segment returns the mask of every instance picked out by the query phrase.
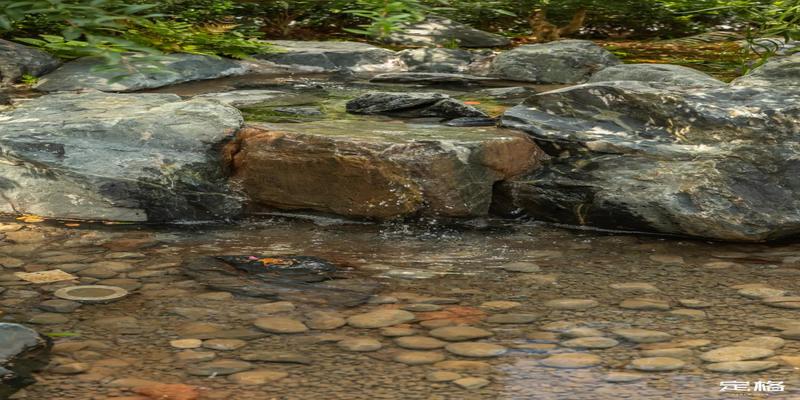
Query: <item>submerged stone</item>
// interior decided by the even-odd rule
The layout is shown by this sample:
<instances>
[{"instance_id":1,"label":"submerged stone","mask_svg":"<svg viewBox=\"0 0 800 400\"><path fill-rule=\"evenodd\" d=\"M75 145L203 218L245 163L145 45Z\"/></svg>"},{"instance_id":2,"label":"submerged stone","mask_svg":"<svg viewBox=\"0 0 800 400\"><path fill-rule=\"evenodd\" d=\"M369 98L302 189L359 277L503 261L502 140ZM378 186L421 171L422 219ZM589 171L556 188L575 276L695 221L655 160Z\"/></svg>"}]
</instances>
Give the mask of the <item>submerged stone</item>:
<instances>
[{"instance_id":1,"label":"submerged stone","mask_svg":"<svg viewBox=\"0 0 800 400\"><path fill-rule=\"evenodd\" d=\"M183 272L212 289L255 297L292 301L303 301L335 305L354 306L366 302L377 289L376 283L358 279L347 279L343 276L337 276L344 279L333 279L339 271L335 265L316 257L283 255L285 256L230 256L214 257L204 256L190 258L185 264ZM270 312L281 308L274 306L269 306Z\"/></svg>"},{"instance_id":2,"label":"submerged stone","mask_svg":"<svg viewBox=\"0 0 800 400\"><path fill-rule=\"evenodd\" d=\"M354 121L324 121L294 124L275 124L251 126L240 133L232 155L234 176L250 197L255 209L263 206L290 210L307 209L354 217L386 219L423 214L459 217L485 215L489 210L494 182L537 168L541 152L528 139L509 131L492 128L456 128L423 126L394 122Z\"/></svg>"}]
</instances>

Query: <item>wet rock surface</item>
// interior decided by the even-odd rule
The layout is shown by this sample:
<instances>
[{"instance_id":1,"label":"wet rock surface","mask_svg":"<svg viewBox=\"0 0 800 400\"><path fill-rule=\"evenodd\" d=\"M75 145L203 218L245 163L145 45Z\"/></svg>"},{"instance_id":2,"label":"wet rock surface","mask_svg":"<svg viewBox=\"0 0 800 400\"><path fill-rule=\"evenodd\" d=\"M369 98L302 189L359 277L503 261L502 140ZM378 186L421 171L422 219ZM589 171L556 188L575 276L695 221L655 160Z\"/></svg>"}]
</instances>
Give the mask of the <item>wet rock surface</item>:
<instances>
[{"instance_id":1,"label":"wet rock surface","mask_svg":"<svg viewBox=\"0 0 800 400\"><path fill-rule=\"evenodd\" d=\"M29 213L48 217L129 221L219 220L239 213L241 199L228 187L215 150L220 148L242 124L241 115L234 109L209 101L195 100L183 101L173 94L141 94L131 95L88 92L79 94L54 94L33 99L8 112L0 113L0 144L5 148L1 167L3 200L0 211L11 213Z\"/></svg>"},{"instance_id":2,"label":"wet rock surface","mask_svg":"<svg viewBox=\"0 0 800 400\"><path fill-rule=\"evenodd\" d=\"M534 175L505 183L498 188L497 210L519 209L539 219L614 229L641 230L727 240L758 241L793 236L800 226L792 181L796 143L793 132L798 129L797 93L787 89L750 87L678 89L653 83L622 81L582 85L536 95L506 112L501 121L502 125L523 130L530 134L545 151L554 156L553 162Z\"/></svg>"},{"instance_id":3,"label":"wet rock surface","mask_svg":"<svg viewBox=\"0 0 800 400\"><path fill-rule=\"evenodd\" d=\"M476 108L462 103L443 94L430 92L414 93L373 92L365 94L348 102L346 106L347 112L355 114L383 115L407 118L434 117L449 119L463 117L489 117L484 112ZM378 75L379 78L387 75ZM398 77L394 73L392 77ZM413 74L414 77L421 74ZM432 75L426 75L429 79Z\"/></svg>"},{"instance_id":4,"label":"wet rock surface","mask_svg":"<svg viewBox=\"0 0 800 400\"><path fill-rule=\"evenodd\" d=\"M407 69L411 72L455 73L466 72L473 59L473 54L467 50L459 49L437 48L420 48L404 50L397 53L398 57L406 64Z\"/></svg>"},{"instance_id":5,"label":"wet rock surface","mask_svg":"<svg viewBox=\"0 0 800 400\"><path fill-rule=\"evenodd\" d=\"M626 80L648 82L658 82L671 85L684 86L715 87L727 86L725 83L704 73L694 69L677 65L667 64L621 64L603 69L591 76L588 82L617 81L622 81Z\"/></svg>"},{"instance_id":6,"label":"wet rock surface","mask_svg":"<svg viewBox=\"0 0 800 400\"><path fill-rule=\"evenodd\" d=\"M23 75L40 76L57 68L61 64L58 60L47 53L37 49L12 42L0 39L0 86L5 85L19 81Z\"/></svg>"},{"instance_id":7,"label":"wet rock surface","mask_svg":"<svg viewBox=\"0 0 800 400\"><path fill-rule=\"evenodd\" d=\"M18 390L35 382L32 374L45 366L48 361L51 341L32 329L21 325L9 323L0 323L0 397L6 398Z\"/></svg>"},{"instance_id":8,"label":"wet rock surface","mask_svg":"<svg viewBox=\"0 0 800 400\"><path fill-rule=\"evenodd\" d=\"M491 63L491 75L509 80L531 82L543 84L573 84L585 82L595 73L605 68L619 64L619 60L611 53L590 41L578 40L562 40L548 43L523 45L499 54Z\"/></svg>"},{"instance_id":9,"label":"wet rock surface","mask_svg":"<svg viewBox=\"0 0 800 400\"><path fill-rule=\"evenodd\" d=\"M83 89L92 89L110 92L130 92L161 87L179 83L211 79L244 74L248 71L245 65L236 60L193 54L171 54L157 61L143 57L124 56L126 68L104 68L104 59L92 57L81 58L66 63L54 71L42 77L35 86L38 90L48 92L68 91Z\"/></svg>"},{"instance_id":10,"label":"wet rock surface","mask_svg":"<svg viewBox=\"0 0 800 400\"><path fill-rule=\"evenodd\" d=\"M536 167L541 153L528 139L513 132L494 128L456 128L407 124L400 122L386 123L376 130L374 123L359 121L326 121L297 124L264 124L247 128L238 135L238 147L233 158L234 177L242 186L255 205L293 210L308 209L354 217L385 219L416 215L472 216L488 214L494 183Z\"/></svg>"}]
</instances>

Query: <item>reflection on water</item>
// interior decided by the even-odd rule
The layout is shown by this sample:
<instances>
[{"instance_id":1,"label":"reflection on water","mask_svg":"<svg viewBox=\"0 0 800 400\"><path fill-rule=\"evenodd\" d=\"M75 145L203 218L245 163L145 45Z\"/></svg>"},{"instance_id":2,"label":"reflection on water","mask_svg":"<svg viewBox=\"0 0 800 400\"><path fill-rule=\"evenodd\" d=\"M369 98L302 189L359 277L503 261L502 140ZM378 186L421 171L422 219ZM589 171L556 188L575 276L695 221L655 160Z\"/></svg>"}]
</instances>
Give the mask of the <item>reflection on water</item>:
<instances>
[{"instance_id":1,"label":"reflection on water","mask_svg":"<svg viewBox=\"0 0 800 400\"><path fill-rule=\"evenodd\" d=\"M448 228L431 223L370 225L275 218L232 226L183 226L161 227L5 223L0 226L6 236L0 249L0 304L3 320L30 324L57 337L51 366L39 375L39 382L15 396L25 399L105 399L152 393L154 382L185 384L207 399L680 399L736 398L738 392L720 392L720 381L749 382L750 395L797 399L800 387L794 365L800 365L800 301L790 298L798 293L800 268L799 244L756 245L724 244L631 235L610 235L573 231L532 224L486 221ZM211 289L183 274L184 261L197 255L308 255L327 259L347 269L345 273L380 285L367 304L345 308L298 301L277 303L269 299L236 296ZM50 270L56 267L80 277L80 283L119 286L132 291L128 297L110 304L85 304L74 310L71 304L51 301L55 290L75 283L29 284L14 277L13 272ZM452 331L435 329L454 326L479 328L492 336L456 342ZM783 382L784 392L753 391L758 380ZM378 311L367 318L374 328L358 328L360 319L351 316ZM747 343L710 355L706 352L750 339ZM764 368L756 372L712 372Z\"/></svg>"}]
</instances>

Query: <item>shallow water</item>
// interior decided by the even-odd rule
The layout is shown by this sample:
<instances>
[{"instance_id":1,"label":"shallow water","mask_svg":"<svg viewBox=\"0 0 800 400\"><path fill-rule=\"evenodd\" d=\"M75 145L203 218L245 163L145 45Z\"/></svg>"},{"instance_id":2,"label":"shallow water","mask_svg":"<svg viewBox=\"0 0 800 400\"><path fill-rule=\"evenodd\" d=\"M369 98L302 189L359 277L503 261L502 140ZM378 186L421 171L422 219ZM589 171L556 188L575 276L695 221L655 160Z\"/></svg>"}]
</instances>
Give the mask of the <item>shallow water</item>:
<instances>
[{"instance_id":1,"label":"shallow water","mask_svg":"<svg viewBox=\"0 0 800 400\"><path fill-rule=\"evenodd\" d=\"M352 224L333 219L312 221L275 217L234 226L186 225L162 227L49 223L0 225L3 231L0 305L3 320L24 323L38 322L37 329L53 335L57 347L49 368L38 375L39 382L15 396L24 399L103 399L132 396L142 380L197 386L203 399L688 399L734 398L743 394L762 396L765 392L720 392L722 381L759 381L783 381L784 392L767 393L782 398L799 398L800 385L796 369L800 343L791 339L774 351L778 366L758 373L712 373L698 356L706 351L756 336L778 336L780 332L758 322L770 318L800 319L800 310L768 307L760 300L743 296L732 286L756 283L795 294L800 290L798 244L758 245L726 244L632 235L610 235L561 229L530 223L484 220L444 229L433 221L410 224ZM274 256L295 254L321 257L347 268L344 274L380 284L371 304L341 307L294 300L292 306L263 306L274 300L241 296L210 290L182 273L185 260L195 256L227 254ZM428 374L448 368L448 364L406 365L392 359L402 349L379 329L344 327L290 334L267 334L252 325L258 317L277 316L308 322L310 312L323 310L345 317L379 309L399 308L422 303L425 310L440 307L445 311L414 311L416 319L404 325L427 337L433 325L470 325L490 331L495 335L478 341L506 346L506 354L484 358L463 357L442 349L430 350L449 360L471 360L486 363L482 369L453 371L462 376L484 378L490 382L482 388L465 389L452 382L430 382ZM257 386L220 374L211 377L189 375L203 363L179 359L190 354L169 344L171 340L199 337L205 339L240 336L245 346L234 350L201 349L204 357L238 360L254 352L298 352L308 364L251 361L251 369L284 372L289 375ZM111 304L85 304L73 312L45 313L37 307L56 290L76 282L33 284L15 279L13 272L47 270L59 267L80 277L80 283L122 286L133 290L129 296ZM679 351L686 364L676 371L636 372L628 365L650 347L677 348L694 339L706 339L709 343ZM593 328L620 343L610 348L589 350L565 347L566 337L555 331L572 325ZM555 354L578 352L598 355L600 365L577 369L549 368L543 359ZM629 326L672 334L665 344L636 344L611 332ZM383 348L369 352L345 351L337 342L346 336L378 339ZM650 311L621 308L622 300L643 297L665 301L669 309ZM579 310L559 309L545 302L564 298L596 301L596 306ZM535 314L523 323L496 323L492 316L507 313ZM521 261L538 264L539 272L511 272L499 267ZM610 372L637 373L636 382L607 383ZM520 303L505 312L481 304L500 300ZM689 312L680 302L696 299L708 307ZM615 283L646 282L657 290L638 284L639 291ZM58 366L77 364L78 374L65 374Z\"/></svg>"}]
</instances>

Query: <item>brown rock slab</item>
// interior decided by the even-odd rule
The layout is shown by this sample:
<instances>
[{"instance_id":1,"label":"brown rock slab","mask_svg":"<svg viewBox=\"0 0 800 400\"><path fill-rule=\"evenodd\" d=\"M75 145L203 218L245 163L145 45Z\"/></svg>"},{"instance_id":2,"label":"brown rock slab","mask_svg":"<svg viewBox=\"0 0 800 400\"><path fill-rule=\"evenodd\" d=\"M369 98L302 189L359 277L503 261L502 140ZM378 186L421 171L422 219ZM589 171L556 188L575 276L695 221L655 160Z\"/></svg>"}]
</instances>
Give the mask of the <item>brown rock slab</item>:
<instances>
[{"instance_id":1,"label":"brown rock slab","mask_svg":"<svg viewBox=\"0 0 800 400\"><path fill-rule=\"evenodd\" d=\"M419 213L458 217L488 214L493 183L536 168L543 153L529 138L518 132L490 127L473 128L427 127L399 122L389 122L378 125L368 121L347 120L249 126L239 132L236 141L227 147L234 175L255 204L282 209L310 209L342 215L380 219L385 219Z\"/></svg>"}]
</instances>

